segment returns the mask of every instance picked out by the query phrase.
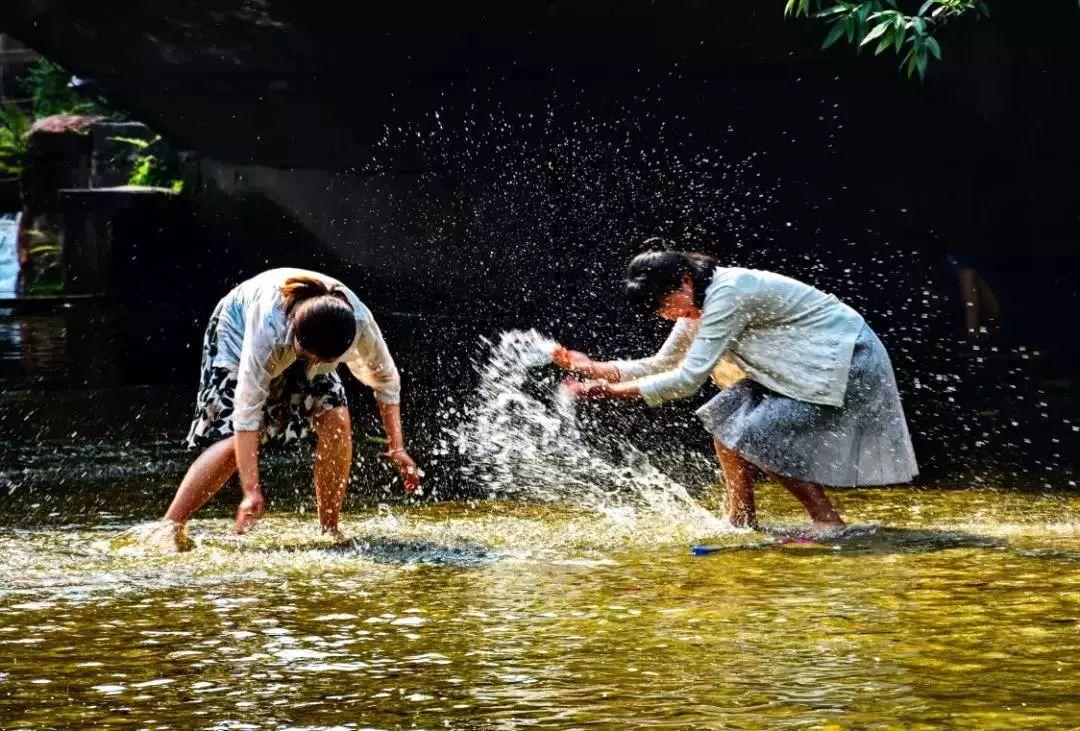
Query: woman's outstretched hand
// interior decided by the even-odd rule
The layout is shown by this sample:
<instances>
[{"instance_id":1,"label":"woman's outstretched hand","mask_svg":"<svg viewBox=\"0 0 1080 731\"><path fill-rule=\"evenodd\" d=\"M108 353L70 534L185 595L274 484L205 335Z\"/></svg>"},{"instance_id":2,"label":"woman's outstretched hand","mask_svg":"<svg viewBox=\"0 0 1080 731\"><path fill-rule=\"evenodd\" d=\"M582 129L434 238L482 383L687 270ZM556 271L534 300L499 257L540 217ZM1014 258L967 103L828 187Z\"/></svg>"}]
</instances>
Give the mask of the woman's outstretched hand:
<instances>
[{"instance_id":1,"label":"woman's outstretched hand","mask_svg":"<svg viewBox=\"0 0 1080 731\"><path fill-rule=\"evenodd\" d=\"M563 384L565 388L569 391L571 395L580 400L598 400L611 397L611 384L602 380L595 380L579 381L572 379L566 379Z\"/></svg>"},{"instance_id":2,"label":"woman's outstretched hand","mask_svg":"<svg viewBox=\"0 0 1080 731\"><path fill-rule=\"evenodd\" d=\"M602 379L579 381L569 378L564 381L563 385L573 397L582 400L604 400L608 399L625 400L638 398L641 394L640 389L635 382L619 383L613 383Z\"/></svg>"},{"instance_id":3,"label":"woman's outstretched hand","mask_svg":"<svg viewBox=\"0 0 1080 731\"><path fill-rule=\"evenodd\" d=\"M559 344L552 353L552 359L554 364L563 369L586 376L593 376L595 362L586 354L582 352L570 350Z\"/></svg>"},{"instance_id":4,"label":"woman's outstretched hand","mask_svg":"<svg viewBox=\"0 0 1080 731\"><path fill-rule=\"evenodd\" d=\"M403 481L406 492L413 493L417 491L421 486L422 472L407 451L403 449L394 449L379 454L389 459L393 462Z\"/></svg>"},{"instance_id":5,"label":"woman's outstretched hand","mask_svg":"<svg viewBox=\"0 0 1080 731\"><path fill-rule=\"evenodd\" d=\"M251 490L245 490L245 494L237 510L235 529L238 534L245 534L265 512L265 503L261 488L257 487Z\"/></svg>"}]
</instances>

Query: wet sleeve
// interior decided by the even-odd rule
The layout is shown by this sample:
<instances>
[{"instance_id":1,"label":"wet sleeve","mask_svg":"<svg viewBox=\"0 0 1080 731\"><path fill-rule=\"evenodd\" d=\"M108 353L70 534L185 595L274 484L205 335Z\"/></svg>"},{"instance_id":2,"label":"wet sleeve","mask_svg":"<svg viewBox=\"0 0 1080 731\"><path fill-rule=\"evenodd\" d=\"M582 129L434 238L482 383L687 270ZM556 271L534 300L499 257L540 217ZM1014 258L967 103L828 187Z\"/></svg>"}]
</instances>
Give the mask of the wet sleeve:
<instances>
[{"instance_id":1,"label":"wet sleeve","mask_svg":"<svg viewBox=\"0 0 1080 731\"><path fill-rule=\"evenodd\" d=\"M386 404L396 404L400 402L400 378L398 370L375 320L371 318L362 324L360 334L347 362L347 366L355 377L373 390L377 401Z\"/></svg>"},{"instance_id":2,"label":"wet sleeve","mask_svg":"<svg viewBox=\"0 0 1080 731\"><path fill-rule=\"evenodd\" d=\"M237 375L237 386L234 398L233 428L238 431L258 431L262 426L263 413L271 379L270 370L273 359L277 336L270 310L273 306L273 301L258 301L245 312L244 333Z\"/></svg>"},{"instance_id":3,"label":"wet sleeve","mask_svg":"<svg viewBox=\"0 0 1080 731\"><path fill-rule=\"evenodd\" d=\"M744 305L745 289L751 283L743 282L741 287L735 283L725 283L710 289L703 307L697 334L687 351L685 358L675 367L664 372L644 377L637 381L642 398L651 406L657 406L667 401L689 397L698 391L726 351L732 339L742 332L747 322L747 309Z\"/></svg>"},{"instance_id":4,"label":"wet sleeve","mask_svg":"<svg viewBox=\"0 0 1080 731\"><path fill-rule=\"evenodd\" d=\"M666 340L655 355L643 359L610 361L619 370L620 381L624 382L638 379L648 375L664 372L675 368L686 354L694 338L697 328L696 322L688 318L680 318L673 327Z\"/></svg>"}]
</instances>

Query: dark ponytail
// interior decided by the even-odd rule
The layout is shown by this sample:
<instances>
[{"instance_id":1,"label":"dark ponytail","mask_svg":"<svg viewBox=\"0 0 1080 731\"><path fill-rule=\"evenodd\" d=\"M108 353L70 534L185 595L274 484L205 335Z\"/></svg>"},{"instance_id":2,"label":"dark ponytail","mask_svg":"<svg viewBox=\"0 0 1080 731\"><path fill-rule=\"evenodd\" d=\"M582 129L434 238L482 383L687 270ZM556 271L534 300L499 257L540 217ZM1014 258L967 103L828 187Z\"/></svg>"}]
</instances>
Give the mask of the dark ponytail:
<instances>
[{"instance_id":1,"label":"dark ponytail","mask_svg":"<svg viewBox=\"0 0 1080 731\"><path fill-rule=\"evenodd\" d=\"M655 314L665 296L678 290L687 276L691 279L694 290L695 305L700 308L704 303L706 291L711 282L717 263L712 257L701 253L654 249L635 256L628 266L625 277L625 291L632 305L640 311Z\"/></svg>"},{"instance_id":2,"label":"dark ponytail","mask_svg":"<svg viewBox=\"0 0 1080 731\"><path fill-rule=\"evenodd\" d=\"M355 313L344 292L335 285L328 285L319 278L303 275L288 278L280 287L285 313L293 318L293 336L303 350L325 361L335 360L344 354L352 344L356 335Z\"/></svg>"}]
</instances>

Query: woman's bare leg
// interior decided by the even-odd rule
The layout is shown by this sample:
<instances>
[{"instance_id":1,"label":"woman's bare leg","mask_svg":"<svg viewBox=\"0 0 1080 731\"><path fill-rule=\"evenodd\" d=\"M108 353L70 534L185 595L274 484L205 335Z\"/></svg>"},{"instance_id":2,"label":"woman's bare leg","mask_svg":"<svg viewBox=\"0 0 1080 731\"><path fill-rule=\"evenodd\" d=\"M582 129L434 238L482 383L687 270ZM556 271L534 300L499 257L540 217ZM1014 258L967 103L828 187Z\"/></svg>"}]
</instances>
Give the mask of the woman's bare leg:
<instances>
[{"instance_id":1,"label":"woman's bare leg","mask_svg":"<svg viewBox=\"0 0 1080 731\"><path fill-rule=\"evenodd\" d=\"M204 450L189 468L172 502L165 515L167 519L183 524L217 492L236 471L235 451L232 437L227 437Z\"/></svg>"},{"instance_id":2,"label":"woman's bare leg","mask_svg":"<svg viewBox=\"0 0 1080 731\"><path fill-rule=\"evenodd\" d=\"M757 527L756 512L753 482L756 468L749 462L725 446L718 440L714 438L714 446L724 474L728 505L729 521L735 527Z\"/></svg>"},{"instance_id":3,"label":"woman's bare leg","mask_svg":"<svg viewBox=\"0 0 1080 731\"><path fill-rule=\"evenodd\" d=\"M784 487L802 504L809 514L813 522L813 530L817 532L829 532L842 528L846 525L826 495L824 489L821 485L784 476L773 473L767 473Z\"/></svg>"},{"instance_id":4,"label":"woman's bare leg","mask_svg":"<svg viewBox=\"0 0 1080 731\"><path fill-rule=\"evenodd\" d=\"M326 412L314 419L314 426L318 439L315 455L314 478L320 528L324 532L338 535L339 531L340 510L346 489L352 458L352 438L351 421L347 407L338 407Z\"/></svg>"}]
</instances>

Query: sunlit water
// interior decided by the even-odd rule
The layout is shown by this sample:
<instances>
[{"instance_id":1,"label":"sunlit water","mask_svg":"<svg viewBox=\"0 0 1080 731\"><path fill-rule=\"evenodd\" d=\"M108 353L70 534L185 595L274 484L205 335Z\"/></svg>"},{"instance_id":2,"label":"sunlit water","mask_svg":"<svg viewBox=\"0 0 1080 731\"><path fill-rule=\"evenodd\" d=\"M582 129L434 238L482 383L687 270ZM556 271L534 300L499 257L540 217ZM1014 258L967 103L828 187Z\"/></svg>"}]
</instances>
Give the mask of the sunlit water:
<instances>
[{"instance_id":1,"label":"sunlit water","mask_svg":"<svg viewBox=\"0 0 1080 731\"><path fill-rule=\"evenodd\" d=\"M1070 727L1080 715L1080 496L1076 492L907 488L836 491L841 510L855 526L846 537L813 543L789 540L806 522L801 510L776 485L760 485L761 532L733 531L721 520L720 488L700 491L702 505L639 452L590 448L573 405L559 395L558 384L535 375L551 345L535 334L513 333L493 344L481 372L481 398L468 406L446 444L471 458L464 478L483 481L488 500L369 507L350 501L342 542L316 535L307 469L288 469L269 489L271 513L251 536L234 536L227 516L237 497L230 489L190 526L196 550L164 557L131 540L129 529L159 514L176 486L156 445L128 445L112 467L93 451L71 452L49 472L30 459L33 481L11 472L6 501L0 501L0 726L7 728L517 728L531 726L570 728ZM716 549L706 556L691 555L695 544Z\"/></svg>"},{"instance_id":2,"label":"sunlit water","mask_svg":"<svg viewBox=\"0 0 1080 731\"><path fill-rule=\"evenodd\" d=\"M198 550L175 557L154 556L116 540L131 517L0 529L0 714L4 727L260 728L397 727L513 728L534 724L562 727L740 727L871 726L1066 727L1076 724L1080 678L1080 498L1074 495L957 490L878 489L841 492L839 503L852 521L877 527L845 540L815 544L785 543L776 536L801 522L799 511L774 486L763 485L762 511L775 532L700 534L677 521L645 517L631 522L581 509L491 501L352 512L345 526L350 540L338 544L316 537L311 514L273 513L253 536L236 538L223 517L193 521ZM701 558L689 554L694 542L725 549Z\"/></svg>"}]
</instances>

